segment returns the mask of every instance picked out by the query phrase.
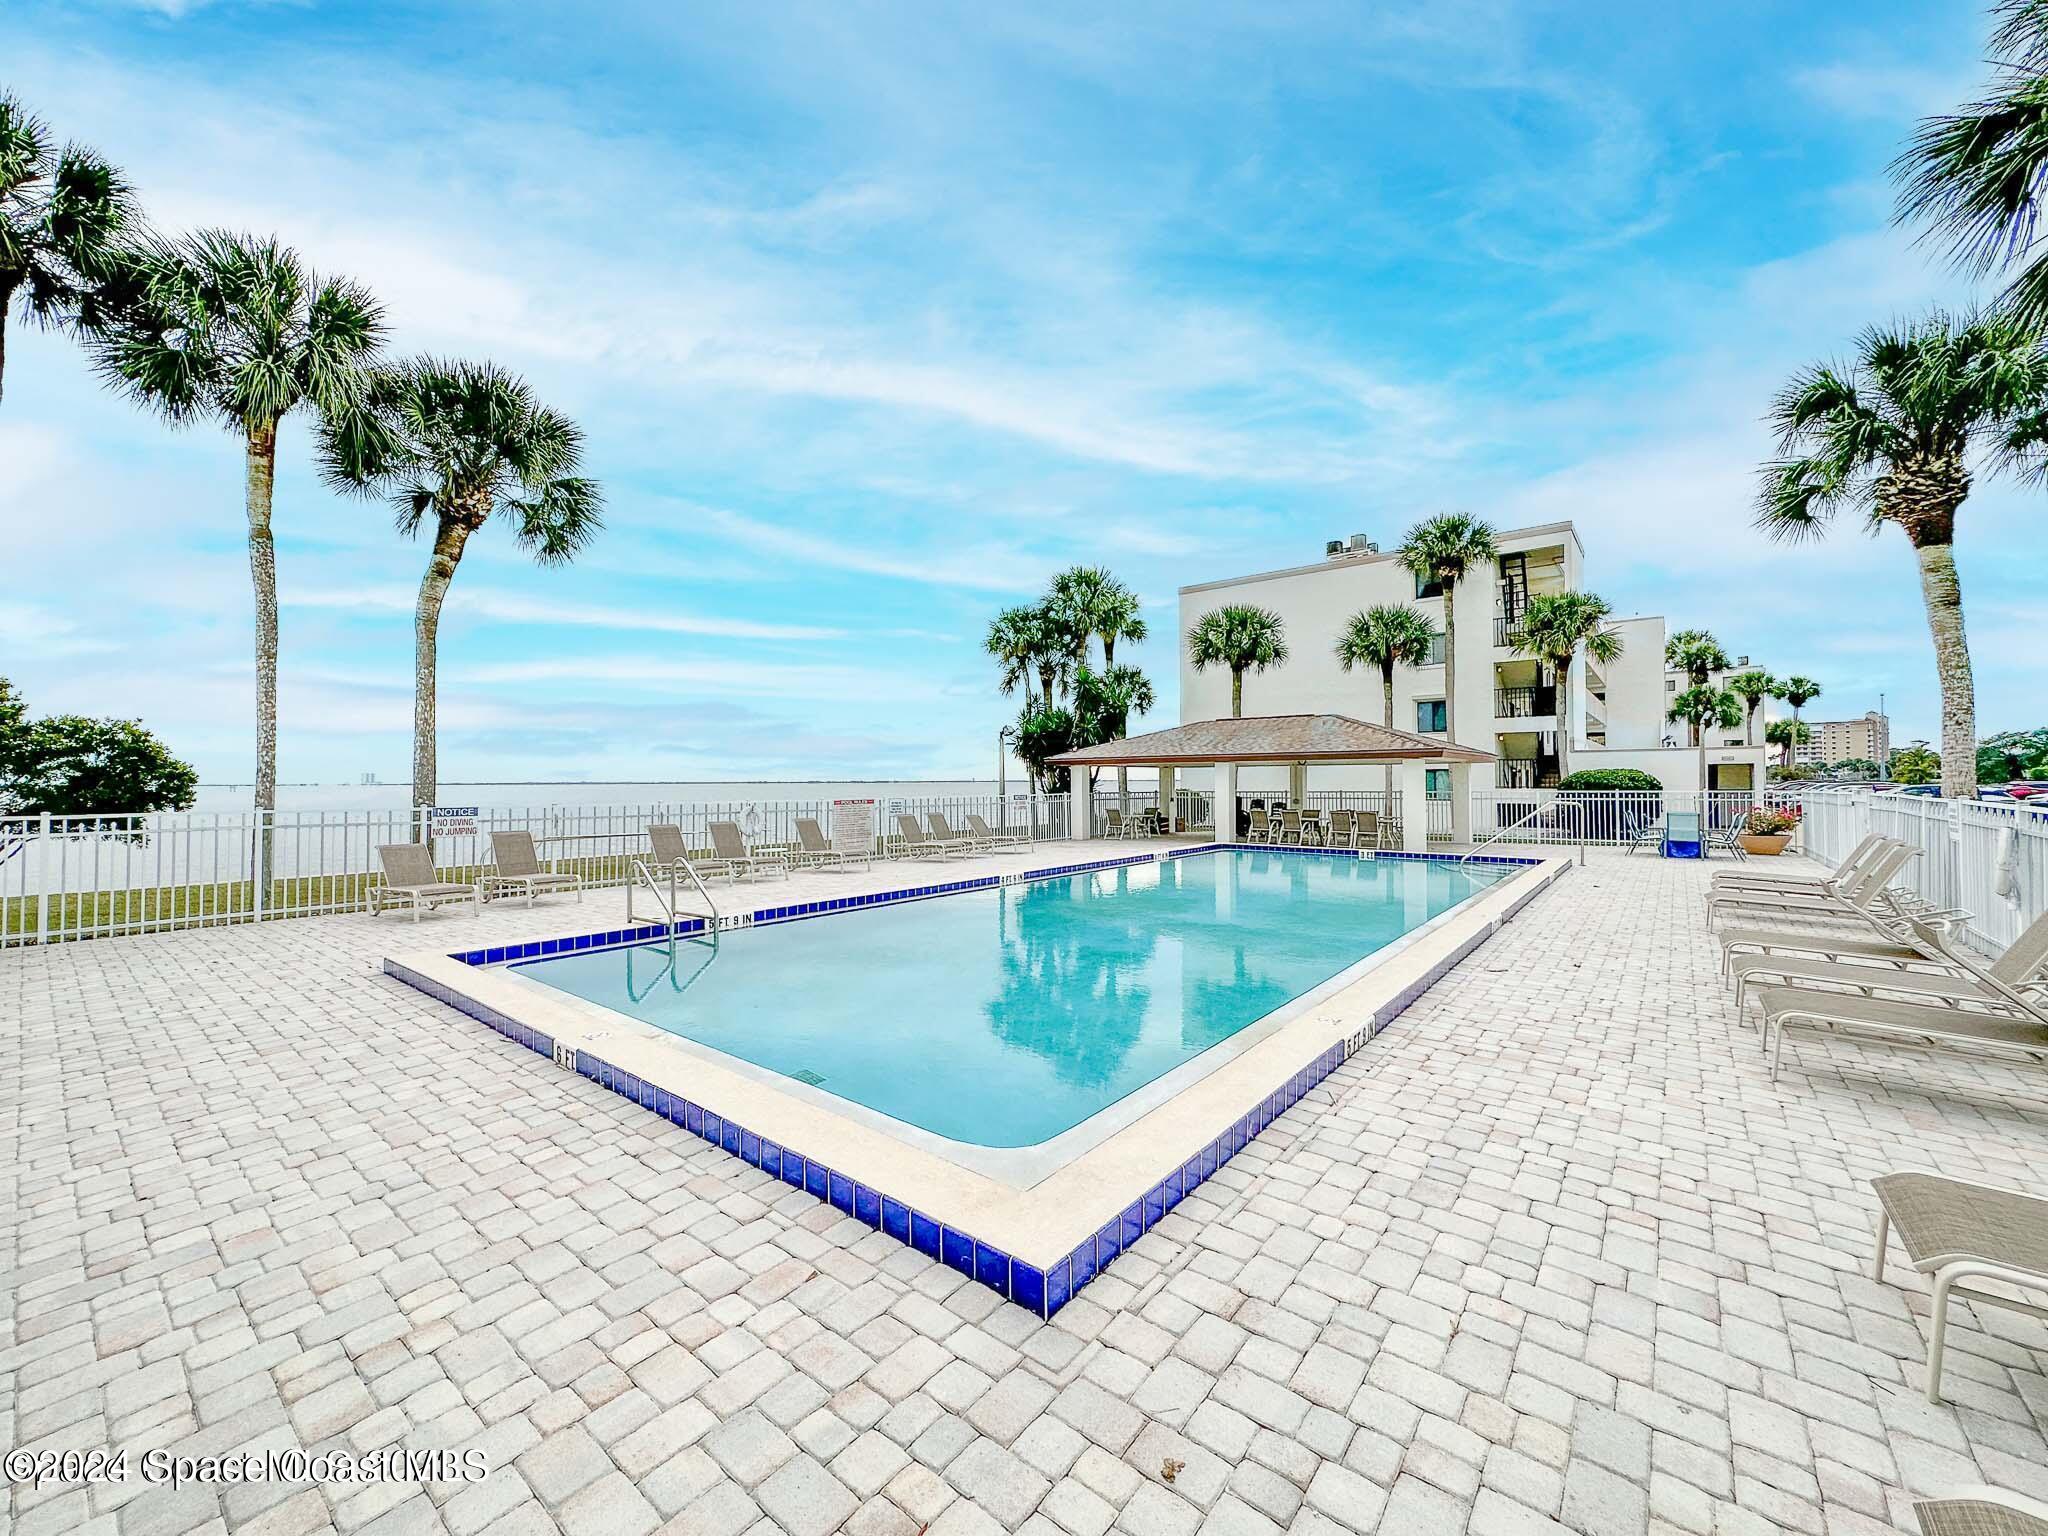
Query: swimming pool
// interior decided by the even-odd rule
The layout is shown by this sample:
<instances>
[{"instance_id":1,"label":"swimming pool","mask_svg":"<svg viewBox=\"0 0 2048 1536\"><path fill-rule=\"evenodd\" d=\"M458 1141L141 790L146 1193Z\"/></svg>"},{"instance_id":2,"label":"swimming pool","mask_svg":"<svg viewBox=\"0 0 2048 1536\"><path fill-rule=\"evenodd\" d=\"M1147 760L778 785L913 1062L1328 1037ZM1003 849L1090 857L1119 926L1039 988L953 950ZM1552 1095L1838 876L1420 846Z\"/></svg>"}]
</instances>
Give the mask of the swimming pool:
<instances>
[{"instance_id":1,"label":"swimming pool","mask_svg":"<svg viewBox=\"0 0 2048 1536\"><path fill-rule=\"evenodd\" d=\"M1343 859L1244 849L1081 873L721 935L718 946L665 942L550 956L516 965L519 975L950 1141L988 1148L1030 1147L1057 1137L1189 1063L1512 872L1508 867L1433 859Z\"/></svg>"}]
</instances>

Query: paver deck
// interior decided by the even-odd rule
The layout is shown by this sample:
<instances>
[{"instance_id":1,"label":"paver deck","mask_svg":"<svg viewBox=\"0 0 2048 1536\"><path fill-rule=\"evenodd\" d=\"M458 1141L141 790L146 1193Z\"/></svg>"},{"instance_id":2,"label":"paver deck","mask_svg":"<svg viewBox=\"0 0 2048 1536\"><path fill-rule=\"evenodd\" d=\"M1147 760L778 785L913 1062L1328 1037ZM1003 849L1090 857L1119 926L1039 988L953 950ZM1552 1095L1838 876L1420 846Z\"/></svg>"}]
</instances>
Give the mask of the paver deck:
<instances>
[{"instance_id":1,"label":"paver deck","mask_svg":"<svg viewBox=\"0 0 2048 1536\"><path fill-rule=\"evenodd\" d=\"M1701 919L1702 865L1598 855L1539 899L1199 1191L1049 1324L379 974L386 950L601 928L624 907L618 892L406 924L348 916L0 953L0 1037L11 1049L0 1105L0 1448L478 1447L493 1471L478 1484L12 1487L0 1526L17 1532L787 1532L1316 1532L1847 1533L1911 1528L1910 1496L1985 1481L2048 1498L2048 1323L1989 1309L1952 1320L1946 1407L1922 1399L1926 1286L1900 1266L1868 1280L1872 1174L1912 1162L2048 1192L2048 1079L2004 1064L1796 1047L1777 1086L1729 1005ZM839 891L904 883L882 869L806 879Z\"/></svg>"}]
</instances>

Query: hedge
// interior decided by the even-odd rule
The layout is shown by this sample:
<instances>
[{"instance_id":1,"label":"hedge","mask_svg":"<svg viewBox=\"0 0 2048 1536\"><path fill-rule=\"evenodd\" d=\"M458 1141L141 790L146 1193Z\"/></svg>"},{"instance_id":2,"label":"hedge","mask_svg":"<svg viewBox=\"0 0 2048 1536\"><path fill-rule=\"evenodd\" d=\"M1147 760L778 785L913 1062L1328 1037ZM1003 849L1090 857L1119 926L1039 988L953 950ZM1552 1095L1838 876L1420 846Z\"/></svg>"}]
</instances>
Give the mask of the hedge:
<instances>
[{"instance_id":1,"label":"hedge","mask_svg":"<svg viewBox=\"0 0 2048 1536\"><path fill-rule=\"evenodd\" d=\"M1621 790L1657 792L1663 788L1660 780L1652 774L1637 769L1612 768L1575 771L1560 780L1558 788L1564 790Z\"/></svg>"}]
</instances>

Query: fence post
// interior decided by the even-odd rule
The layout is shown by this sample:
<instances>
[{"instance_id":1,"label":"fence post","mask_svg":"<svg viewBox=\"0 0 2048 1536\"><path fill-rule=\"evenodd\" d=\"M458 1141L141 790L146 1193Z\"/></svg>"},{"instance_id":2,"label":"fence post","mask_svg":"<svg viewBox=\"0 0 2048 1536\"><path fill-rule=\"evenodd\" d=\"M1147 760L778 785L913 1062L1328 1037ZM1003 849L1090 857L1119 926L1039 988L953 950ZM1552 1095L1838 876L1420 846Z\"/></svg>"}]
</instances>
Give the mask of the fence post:
<instances>
[{"instance_id":1,"label":"fence post","mask_svg":"<svg viewBox=\"0 0 2048 1536\"><path fill-rule=\"evenodd\" d=\"M253 921L261 922L267 904L269 863L268 856L270 830L267 811L259 807L255 812L255 840L252 865L252 905Z\"/></svg>"},{"instance_id":2,"label":"fence post","mask_svg":"<svg viewBox=\"0 0 2048 1536\"><path fill-rule=\"evenodd\" d=\"M38 906L37 929L37 943L46 945L49 940L49 853L52 815L46 811L41 813L37 849Z\"/></svg>"}]
</instances>

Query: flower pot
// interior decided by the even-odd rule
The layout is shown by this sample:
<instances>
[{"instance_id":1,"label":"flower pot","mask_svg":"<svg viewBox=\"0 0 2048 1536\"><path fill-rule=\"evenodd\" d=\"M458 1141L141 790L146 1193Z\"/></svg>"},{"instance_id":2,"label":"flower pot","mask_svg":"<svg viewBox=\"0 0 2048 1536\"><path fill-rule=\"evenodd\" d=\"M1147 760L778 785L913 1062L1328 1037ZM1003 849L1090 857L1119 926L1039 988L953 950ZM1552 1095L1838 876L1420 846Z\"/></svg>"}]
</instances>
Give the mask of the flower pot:
<instances>
[{"instance_id":1,"label":"flower pot","mask_svg":"<svg viewBox=\"0 0 2048 1536\"><path fill-rule=\"evenodd\" d=\"M1752 855L1774 856L1782 853L1789 844L1792 836L1788 833L1772 834L1752 834L1744 832L1737 834L1737 842L1745 853Z\"/></svg>"}]
</instances>

